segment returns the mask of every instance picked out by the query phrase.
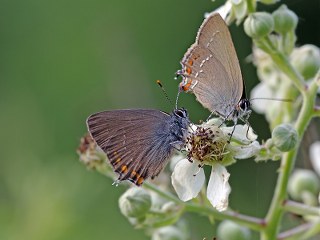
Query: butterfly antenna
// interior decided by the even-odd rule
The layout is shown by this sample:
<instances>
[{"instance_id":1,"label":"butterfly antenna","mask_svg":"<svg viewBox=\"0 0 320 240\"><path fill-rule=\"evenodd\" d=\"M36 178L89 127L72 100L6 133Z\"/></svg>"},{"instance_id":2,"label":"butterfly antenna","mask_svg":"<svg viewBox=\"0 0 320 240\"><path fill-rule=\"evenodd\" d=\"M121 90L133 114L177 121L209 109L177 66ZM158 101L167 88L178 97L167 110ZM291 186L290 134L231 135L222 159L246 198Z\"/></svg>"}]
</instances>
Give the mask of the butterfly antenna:
<instances>
[{"instance_id":1,"label":"butterfly antenna","mask_svg":"<svg viewBox=\"0 0 320 240\"><path fill-rule=\"evenodd\" d=\"M248 101L257 100L272 100L276 101L289 102L293 102L293 100L291 99L285 99L271 98L253 98Z\"/></svg>"},{"instance_id":2,"label":"butterfly antenna","mask_svg":"<svg viewBox=\"0 0 320 240\"><path fill-rule=\"evenodd\" d=\"M167 100L173 105L173 103L169 97L160 80L158 80L156 81L159 86L162 90Z\"/></svg>"},{"instance_id":3,"label":"butterfly antenna","mask_svg":"<svg viewBox=\"0 0 320 240\"><path fill-rule=\"evenodd\" d=\"M175 104L175 109L177 109L179 96L180 96L180 91L178 91Z\"/></svg>"}]
</instances>

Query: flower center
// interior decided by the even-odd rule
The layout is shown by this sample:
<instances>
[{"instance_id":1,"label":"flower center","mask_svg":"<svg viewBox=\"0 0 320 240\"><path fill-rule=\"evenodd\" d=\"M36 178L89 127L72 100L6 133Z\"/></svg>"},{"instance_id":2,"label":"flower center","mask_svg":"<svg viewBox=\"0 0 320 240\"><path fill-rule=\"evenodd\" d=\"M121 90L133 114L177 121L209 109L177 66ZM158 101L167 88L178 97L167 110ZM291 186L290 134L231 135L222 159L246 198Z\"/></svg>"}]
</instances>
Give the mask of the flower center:
<instances>
[{"instance_id":1,"label":"flower center","mask_svg":"<svg viewBox=\"0 0 320 240\"><path fill-rule=\"evenodd\" d=\"M197 127L195 131L190 134L187 139L187 148L186 146L188 152L187 157L190 162L193 159L200 161L202 164L211 165L218 161L218 163L222 161L225 154L229 153L226 147L228 143L227 140L228 139L220 129L216 126L203 124L203 125Z\"/></svg>"}]
</instances>

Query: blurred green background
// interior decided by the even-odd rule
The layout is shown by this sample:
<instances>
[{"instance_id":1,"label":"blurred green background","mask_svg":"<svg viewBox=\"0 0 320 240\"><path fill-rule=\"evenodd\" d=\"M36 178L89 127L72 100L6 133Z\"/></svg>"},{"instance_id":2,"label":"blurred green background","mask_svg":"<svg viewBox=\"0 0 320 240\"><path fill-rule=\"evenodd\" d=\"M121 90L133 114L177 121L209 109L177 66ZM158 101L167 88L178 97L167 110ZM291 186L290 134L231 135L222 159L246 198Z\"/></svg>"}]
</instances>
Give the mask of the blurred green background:
<instances>
[{"instance_id":1,"label":"blurred green background","mask_svg":"<svg viewBox=\"0 0 320 240\"><path fill-rule=\"evenodd\" d=\"M112 181L92 171L88 171L79 161L75 151L81 136L86 132L85 119L90 113L106 109L129 108L155 108L171 112L172 108L154 81L161 78L170 98L175 99L178 82L174 80L174 72L180 68L179 62L187 48L194 42L196 32L203 19L203 14L219 6L222 1L156 0L141 1L61 0L52 1L38 0L0 0L0 62L0 124L1 128L0 149L0 239L62 240L67 239L148 239L141 230L134 230L118 210L118 198L123 191L122 187L111 187ZM261 217L265 214L272 195L278 163L256 164L252 161L241 161L230 168L232 192L230 202L235 210ZM319 1L300 1L287 1L288 6L299 14L298 44L311 43L319 45ZM251 42L245 35L241 27L232 26L231 30L238 54L247 88L251 89L258 81L253 66L244 59L250 54ZM207 117L209 113L190 95L183 95L178 103L188 109L192 120L196 122ZM214 231L205 218L197 218L191 225L195 240L213 236ZM249 121L262 139L269 136L263 117L253 114Z\"/></svg>"}]
</instances>

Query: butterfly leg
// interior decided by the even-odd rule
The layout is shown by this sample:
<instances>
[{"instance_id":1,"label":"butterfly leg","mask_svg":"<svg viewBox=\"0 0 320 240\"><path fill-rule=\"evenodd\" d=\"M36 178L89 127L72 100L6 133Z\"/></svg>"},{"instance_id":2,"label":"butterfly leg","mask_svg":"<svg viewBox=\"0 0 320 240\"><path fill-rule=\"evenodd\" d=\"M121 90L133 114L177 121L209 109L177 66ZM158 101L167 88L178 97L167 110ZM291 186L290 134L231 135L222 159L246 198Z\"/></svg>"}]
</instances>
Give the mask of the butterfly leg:
<instances>
[{"instance_id":1,"label":"butterfly leg","mask_svg":"<svg viewBox=\"0 0 320 240\"><path fill-rule=\"evenodd\" d=\"M223 115L218 112L215 113L220 116L221 119L222 117L222 122L219 126L219 128L228 120L231 115L233 116L235 113L235 111L230 112L227 116L225 116ZM234 122L237 120L233 120Z\"/></svg>"},{"instance_id":2,"label":"butterfly leg","mask_svg":"<svg viewBox=\"0 0 320 240\"><path fill-rule=\"evenodd\" d=\"M236 118L235 116L233 120L234 124L231 134L230 132L230 136L228 142L229 144L231 141L231 139L235 130L238 120L237 116Z\"/></svg>"},{"instance_id":3,"label":"butterfly leg","mask_svg":"<svg viewBox=\"0 0 320 240\"><path fill-rule=\"evenodd\" d=\"M243 116L241 120L248 126L246 133L246 137L249 141L250 140L248 136L248 132L249 132L251 126L248 120L250 116L252 111L250 110L248 110L246 114Z\"/></svg>"},{"instance_id":4,"label":"butterfly leg","mask_svg":"<svg viewBox=\"0 0 320 240\"><path fill-rule=\"evenodd\" d=\"M206 122L210 120L209 119L213 116L211 115L214 115L214 112L211 112L209 116L207 117Z\"/></svg>"},{"instance_id":5,"label":"butterfly leg","mask_svg":"<svg viewBox=\"0 0 320 240\"><path fill-rule=\"evenodd\" d=\"M198 167L198 168L197 172L193 174L194 177L199 173L201 168L203 168L204 165L202 164L203 165L199 164Z\"/></svg>"},{"instance_id":6,"label":"butterfly leg","mask_svg":"<svg viewBox=\"0 0 320 240\"><path fill-rule=\"evenodd\" d=\"M232 131L233 132L229 133L229 138L228 143L232 142L231 141L231 139L235 130L236 126L236 123L233 127Z\"/></svg>"},{"instance_id":7,"label":"butterfly leg","mask_svg":"<svg viewBox=\"0 0 320 240\"><path fill-rule=\"evenodd\" d=\"M112 185L113 186L114 184L117 188L118 186L121 181L119 178L113 182Z\"/></svg>"}]
</instances>

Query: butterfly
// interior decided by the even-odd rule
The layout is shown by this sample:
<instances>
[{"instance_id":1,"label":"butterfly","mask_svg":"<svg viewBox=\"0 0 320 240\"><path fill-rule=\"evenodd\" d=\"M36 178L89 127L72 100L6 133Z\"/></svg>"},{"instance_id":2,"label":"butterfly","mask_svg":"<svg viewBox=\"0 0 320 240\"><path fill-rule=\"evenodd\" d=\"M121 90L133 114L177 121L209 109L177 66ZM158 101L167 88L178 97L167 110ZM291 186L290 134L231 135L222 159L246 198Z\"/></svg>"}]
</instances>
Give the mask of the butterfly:
<instances>
[{"instance_id":1,"label":"butterfly","mask_svg":"<svg viewBox=\"0 0 320 240\"><path fill-rule=\"evenodd\" d=\"M247 99L243 80L239 63L229 30L225 22L217 12L205 19L198 31L195 43L187 50L181 62L182 69L177 71L177 75L183 77L179 87L180 91L189 92L193 93L201 104L212 112L226 120L232 120L236 126L238 118L245 122L249 127L248 120L251 112L250 107L250 101Z\"/></svg>"},{"instance_id":2,"label":"butterfly","mask_svg":"<svg viewBox=\"0 0 320 240\"><path fill-rule=\"evenodd\" d=\"M175 149L181 149L185 144L188 131L189 121L187 109L181 108L175 110L170 114L158 110L140 109L133 109L106 111L95 113L88 117L87 122L88 130L91 136L97 144L106 154L115 172L119 174L118 181L128 180L138 186L151 176L151 180L160 173L167 163Z\"/></svg>"}]
</instances>

